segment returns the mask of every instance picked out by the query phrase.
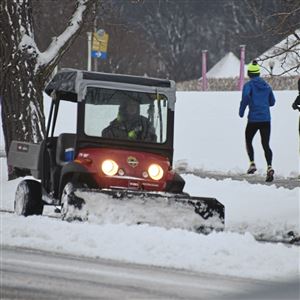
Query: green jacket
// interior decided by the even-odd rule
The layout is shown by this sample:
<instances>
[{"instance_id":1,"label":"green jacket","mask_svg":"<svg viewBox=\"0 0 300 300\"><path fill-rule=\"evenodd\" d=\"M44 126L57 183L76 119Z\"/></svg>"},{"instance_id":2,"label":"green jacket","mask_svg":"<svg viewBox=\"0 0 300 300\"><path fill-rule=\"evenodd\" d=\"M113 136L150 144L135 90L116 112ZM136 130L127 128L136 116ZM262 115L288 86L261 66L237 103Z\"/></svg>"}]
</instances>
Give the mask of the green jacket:
<instances>
[{"instance_id":1,"label":"green jacket","mask_svg":"<svg viewBox=\"0 0 300 300\"><path fill-rule=\"evenodd\" d=\"M109 126L102 131L102 137L109 138L125 139L134 140L138 140L152 142L156 142L157 138L155 132L155 130L146 117L142 116L138 116L132 120L124 121L120 120L117 118L111 122Z\"/></svg>"}]
</instances>

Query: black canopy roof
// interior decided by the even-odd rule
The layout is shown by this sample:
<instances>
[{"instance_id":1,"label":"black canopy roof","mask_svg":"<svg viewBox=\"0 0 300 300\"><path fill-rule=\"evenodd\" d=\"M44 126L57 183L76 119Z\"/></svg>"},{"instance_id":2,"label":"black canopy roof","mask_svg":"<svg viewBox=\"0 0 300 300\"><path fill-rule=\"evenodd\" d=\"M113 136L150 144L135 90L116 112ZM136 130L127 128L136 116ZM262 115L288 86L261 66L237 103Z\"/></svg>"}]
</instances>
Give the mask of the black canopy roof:
<instances>
[{"instance_id":1,"label":"black canopy roof","mask_svg":"<svg viewBox=\"0 0 300 300\"><path fill-rule=\"evenodd\" d=\"M161 79L145 77L134 76L118 74L114 74L95 72L90 72L81 70L71 69L64 69L59 71L48 84L45 89L45 92L50 96L53 91L60 95L61 99L77 102L77 97L76 86L82 81L97 81L116 82L132 84L139 85L159 87L167 88L171 87L171 81L166 79Z\"/></svg>"}]
</instances>

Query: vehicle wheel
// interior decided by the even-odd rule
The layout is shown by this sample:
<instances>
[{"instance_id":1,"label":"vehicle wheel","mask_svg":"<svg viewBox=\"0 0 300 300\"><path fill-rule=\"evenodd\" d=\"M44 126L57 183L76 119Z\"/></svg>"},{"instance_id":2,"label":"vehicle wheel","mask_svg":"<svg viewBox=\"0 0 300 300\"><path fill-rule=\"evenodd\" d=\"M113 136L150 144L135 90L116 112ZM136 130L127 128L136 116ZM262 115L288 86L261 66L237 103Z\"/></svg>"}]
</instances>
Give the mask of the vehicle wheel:
<instances>
[{"instance_id":1,"label":"vehicle wheel","mask_svg":"<svg viewBox=\"0 0 300 300\"><path fill-rule=\"evenodd\" d=\"M73 184L69 181L65 186L62 192L61 199L61 219L70 222L74 220L82 221L86 221L88 219L87 212L85 205L85 201L81 198L75 195L74 190L78 187Z\"/></svg>"},{"instance_id":2,"label":"vehicle wheel","mask_svg":"<svg viewBox=\"0 0 300 300\"><path fill-rule=\"evenodd\" d=\"M39 181L33 180L23 180L18 186L16 191L14 205L14 210L17 215L27 216L34 215L42 215L44 205L42 201L42 196L41 185Z\"/></svg>"}]
</instances>

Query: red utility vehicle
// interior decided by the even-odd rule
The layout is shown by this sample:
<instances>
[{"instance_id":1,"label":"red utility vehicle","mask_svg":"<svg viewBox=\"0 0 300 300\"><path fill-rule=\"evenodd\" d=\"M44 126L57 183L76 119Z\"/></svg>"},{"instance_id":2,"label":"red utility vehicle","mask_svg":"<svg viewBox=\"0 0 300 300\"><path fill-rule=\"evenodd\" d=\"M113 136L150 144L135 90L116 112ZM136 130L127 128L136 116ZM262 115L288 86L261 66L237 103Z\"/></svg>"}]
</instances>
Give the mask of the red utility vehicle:
<instances>
[{"instance_id":1,"label":"red utility vehicle","mask_svg":"<svg viewBox=\"0 0 300 300\"><path fill-rule=\"evenodd\" d=\"M15 201L15 212L22 215L42 214L44 205L53 205L61 211L62 218L68 220L78 219L86 220L93 214L104 221L132 223L147 223L171 228L176 227L205 232L215 229L219 230L224 227L224 206L214 198L200 197L192 197L183 192L185 181L172 167L173 161L174 113L176 97L175 83L169 80L123 75L90 72L71 69L65 69L56 74L44 91L52 98L45 140L39 144L16 141L12 142L9 153L8 162L20 176L31 175L38 180L26 179L20 183L17 189ZM63 133L56 135L58 116L66 121L74 118L76 125L73 132ZM61 101L66 101L78 107L73 111L59 113Z\"/></svg>"}]
</instances>

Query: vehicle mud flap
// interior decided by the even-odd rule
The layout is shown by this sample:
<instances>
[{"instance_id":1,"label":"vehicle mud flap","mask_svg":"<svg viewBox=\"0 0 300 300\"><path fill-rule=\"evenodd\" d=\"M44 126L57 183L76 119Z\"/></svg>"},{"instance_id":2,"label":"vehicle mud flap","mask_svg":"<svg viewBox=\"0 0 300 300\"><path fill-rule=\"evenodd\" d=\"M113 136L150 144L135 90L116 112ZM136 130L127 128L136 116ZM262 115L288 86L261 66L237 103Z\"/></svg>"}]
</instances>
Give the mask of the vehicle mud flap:
<instances>
[{"instance_id":1,"label":"vehicle mud flap","mask_svg":"<svg viewBox=\"0 0 300 300\"><path fill-rule=\"evenodd\" d=\"M168 229L172 228L176 228L194 231L194 232L209 233L213 230L219 231L224 229L224 206L214 198L200 197L192 197L186 194L176 194L160 192L149 192L121 190L111 190L75 189L76 196L84 199L88 211L89 219L99 223L114 223L137 224L148 224L154 226L164 227Z\"/></svg>"}]
</instances>

